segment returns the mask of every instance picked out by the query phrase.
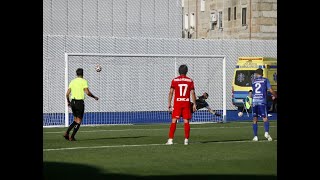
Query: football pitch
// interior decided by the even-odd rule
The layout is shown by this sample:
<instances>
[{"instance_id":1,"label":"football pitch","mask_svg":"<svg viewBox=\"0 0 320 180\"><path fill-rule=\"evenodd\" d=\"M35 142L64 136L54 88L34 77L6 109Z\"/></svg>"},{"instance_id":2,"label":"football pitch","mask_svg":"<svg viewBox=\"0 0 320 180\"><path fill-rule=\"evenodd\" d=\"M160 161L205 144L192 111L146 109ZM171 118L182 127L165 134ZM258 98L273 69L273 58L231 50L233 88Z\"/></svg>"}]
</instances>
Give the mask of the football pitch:
<instances>
[{"instance_id":1,"label":"football pitch","mask_svg":"<svg viewBox=\"0 0 320 180\"><path fill-rule=\"evenodd\" d=\"M258 132L259 142L252 142L253 134L251 123L247 122L214 123L206 124L191 124L191 129L189 143L187 146L183 144L184 138L184 134L183 123L178 123L174 140L174 145L165 145L168 137L169 128L170 124L136 125L81 126L76 137L77 141L67 141L63 138L63 134L66 128L43 128L43 165L44 178L49 180L54 179L86 179L90 180L101 179L166 179L170 178L175 179L195 178L208 179L277 179L277 121L270 121L270 135L274 138L272 142L267 141L264 135L263 121L258 122Z\"/></svg>"}]
</instances>

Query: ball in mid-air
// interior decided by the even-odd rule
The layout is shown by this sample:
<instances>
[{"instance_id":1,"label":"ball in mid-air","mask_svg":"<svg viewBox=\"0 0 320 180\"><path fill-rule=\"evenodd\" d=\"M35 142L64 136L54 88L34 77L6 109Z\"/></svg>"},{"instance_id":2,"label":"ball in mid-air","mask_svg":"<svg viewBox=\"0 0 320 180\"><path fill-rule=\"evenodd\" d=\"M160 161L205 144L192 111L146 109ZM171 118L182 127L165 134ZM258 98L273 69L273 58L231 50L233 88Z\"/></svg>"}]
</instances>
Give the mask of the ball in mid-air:
<instances>
[{"instance_id":1,"label":"ball in mid-air","mask_svg":"<svg viewBox=\"0 0 320 180\"><path fill-rule=\"evenodd\" d=\"M95 69L96 69L97 72L100 72L102 69L102 67L98 64Z\"/></svg>"},{"instance_id":2,"label":"ball in mid-air","mask_svg":"<svg viewBox=\"0 0 320 180\"><path fill-rule=\"evenodd\" d=\"M242 112L238 112L238 116L241 117L242 117L243 113Z\"/></svg>"}]
</instances>

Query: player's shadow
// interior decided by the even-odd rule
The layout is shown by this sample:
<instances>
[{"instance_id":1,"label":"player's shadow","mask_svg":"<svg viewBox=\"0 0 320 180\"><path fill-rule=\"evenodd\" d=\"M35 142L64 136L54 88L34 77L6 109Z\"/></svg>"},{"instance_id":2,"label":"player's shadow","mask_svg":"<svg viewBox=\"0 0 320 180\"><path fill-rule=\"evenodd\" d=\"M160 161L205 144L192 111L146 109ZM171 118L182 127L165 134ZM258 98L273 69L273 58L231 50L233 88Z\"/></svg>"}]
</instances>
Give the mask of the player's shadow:
<instances>
[{"instance_id":1,"label":"player's shadow","mask_svg":"<svg viewBox=\"0 0 320 180\"><path fill-rule=\"evenodd\" d=\"M115 179L128 180L136 179L147 180L158 180L163 179L168 180L172 179L177 180L181 179L183 180L187 179L216 180L242 180L240 179L247 180L276 180L278 176L272 175L241 175L236 174L232 175L226 174L209 174L203 175L199 174L177 175L159 175L141 176L126 174L122 174L110 173L105 170L100 169L93 166L90 166L86 164L65 163L59 162L43 162L43 179L48 180L61 180L65 179L82 180L111 180ZM106 165L108 162L106 158Z\"/></svg>"},{"instance_id":2,"label":"player's shadow","mask_svg":"<svg viewBox=\"0 0 320 180\"><path fill-rule=\"evenodd\" d=\"M80 139L77 141L86 141L99 140L118 139L133 139L147 137L149 136L124 136L122 137L106 137L96 138L84 139Z\"/></svg>"}]
</instances>

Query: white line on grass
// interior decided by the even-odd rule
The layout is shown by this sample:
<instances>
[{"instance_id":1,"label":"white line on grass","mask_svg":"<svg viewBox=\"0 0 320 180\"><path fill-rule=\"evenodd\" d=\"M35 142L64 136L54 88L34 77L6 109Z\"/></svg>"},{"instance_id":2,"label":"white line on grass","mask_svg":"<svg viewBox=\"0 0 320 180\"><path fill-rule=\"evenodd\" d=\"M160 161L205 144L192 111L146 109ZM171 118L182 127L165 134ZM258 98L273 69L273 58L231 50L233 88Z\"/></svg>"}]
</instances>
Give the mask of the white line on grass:
<instances>
[{"instance_id":1,"label":"white line on grass","mask_svg":"<svg viewBox=\"0 0 320 180\"><path fill-rule=\"evenodd\" d=\"M79 147L63 148L47 149L43 149L43 151L58 151L67 150L84 149L90 149L107 148L125 147L133 147L150 146L156 146L167 145L163 143L164 144L148 144L130 145L119 145L101 146L97 146ZM211 143L244 143L251 142L256 143L255 141L249 140L241 140L239 141L226 141L210 142ZM190 145L195 144L201 144L201 142L193 142L195 143L190 143ZM263 140L261 141L256 141L259 142L268 142L267 140ZM177 144L179 143L175 143L173 144ZM273 140L276 141L278 140Z\"/></svg>"},{"instance_id":2,"label":"white line on grass","mask_svg":"<svg viewBox=\"0 0 320 180\"><path fill-rule=\"evenodd\" d=\"M104 148L122 147L130 147L145 146L151 146L166 145L164 144L142 144L138 145L119 145L103 146L98 146L80 147L64 148L48 149L43 149L43 151L52 151L67 150L82 149L89 149Z\"/></svg>"},{"instance_id":3,"label":"white line on grass","mask_svg":"<svg viewBox=\"0 0 320 180\"><path fill-rule=\"evenodd\" d=\"M152 130L150 131L157 130L168 130L168 128L162 128L160 129L126 129L110 130L86 130L88 131L84 130L80 132L82 133L83 132L106 132L111 131L109 132L118 131L126 131L139 130L137 131L146 130L148 131ZM250 126L243 126L239 127L218 127L202 128L191 128L192 130L195 129L213 129L230 128L247 128ZM44 132L42 133L48 134L63 133L66 131L61 131L57 132ZM276 126L268 126L271 127L278 127ZM183 128L175 128L178 129L185 129Z\"/></svg>"}]
</instances>

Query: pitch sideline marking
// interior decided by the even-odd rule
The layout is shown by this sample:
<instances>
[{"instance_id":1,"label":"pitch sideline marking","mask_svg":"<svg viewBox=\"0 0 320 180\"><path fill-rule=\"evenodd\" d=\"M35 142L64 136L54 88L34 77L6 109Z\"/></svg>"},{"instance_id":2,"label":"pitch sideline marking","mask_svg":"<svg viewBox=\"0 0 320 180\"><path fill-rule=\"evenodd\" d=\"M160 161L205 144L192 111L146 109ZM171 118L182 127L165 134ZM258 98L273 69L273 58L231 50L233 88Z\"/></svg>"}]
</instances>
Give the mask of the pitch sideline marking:
<instances>
[{"instance_id":1,"label":"pitch sideline marking","mask_svg":"<svg viewBox=\"0 0 320 180\"><path fill-rule=\"evenodd\" d=\"M168 128L163 128L159 129L126 129L110 130L96 130L80 131L83 132L98 132L111 131L109 132L116 131L124 131L139 130L139 131L142 130L168 130ZM193 129L215 129L230 128L247 128L250 126L242 126L240 127L219 127L203 128L190 128ZM48 134L63 133L66 131L60 131L58 132L44 132L42 133ZM268 126L271 127L278 127L276 126ZM185 129L183 128L175 128L178 129Z\"/></svg>"},{"instance_id":2,"label":"pitch sideline marking","mask_svg":"<svg viewBox=\"0 0 320 180\"><path fill-rule=\"evenodd\" d=\"M160 146L162 145L169 146L171 145L161 144L148 144L130 145L119 145L101 146L97 146L77 147L65 148L47 149L43 149L43 151L56 151L67 150L84 149L95 149L106 148L123 147L133 147L150 146ZM256 142L256 141L248 140L244 140L240 141L229 141L213 142L210 143L241 143L252 142ZM195 143L190 143L191 145L194 144L199 144L202 142L193 142ZM268 142L267 140L263 140L261 141L257 141L258 142ZM276 141L278 140L274 140L272 141ZM173 144L177 144L179 143L175 143Z\"/></svg>"}]
</instances>

